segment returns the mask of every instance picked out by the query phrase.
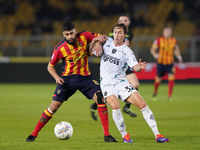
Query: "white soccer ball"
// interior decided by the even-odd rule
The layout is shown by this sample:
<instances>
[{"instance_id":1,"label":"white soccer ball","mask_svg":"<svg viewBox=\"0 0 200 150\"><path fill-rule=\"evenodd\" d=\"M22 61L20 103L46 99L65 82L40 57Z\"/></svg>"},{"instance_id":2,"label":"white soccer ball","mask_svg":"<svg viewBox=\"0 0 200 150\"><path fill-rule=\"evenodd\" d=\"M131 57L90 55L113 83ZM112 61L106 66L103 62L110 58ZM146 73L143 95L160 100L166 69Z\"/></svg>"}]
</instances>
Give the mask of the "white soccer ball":
<instances>
[{"instance_id":1,"label":"white soccer ball","mask_svg":"<svg viewBox=\"0 0 200 150\"><path fill-rule=\"evenodd\" d=\"M62 121L57 124L56 125L54 129L55 136L59 139L64 140L71 138L71 137L73 134L73 129L72 125L68 122L64 121Z\"/></svg>"}]
</instances>

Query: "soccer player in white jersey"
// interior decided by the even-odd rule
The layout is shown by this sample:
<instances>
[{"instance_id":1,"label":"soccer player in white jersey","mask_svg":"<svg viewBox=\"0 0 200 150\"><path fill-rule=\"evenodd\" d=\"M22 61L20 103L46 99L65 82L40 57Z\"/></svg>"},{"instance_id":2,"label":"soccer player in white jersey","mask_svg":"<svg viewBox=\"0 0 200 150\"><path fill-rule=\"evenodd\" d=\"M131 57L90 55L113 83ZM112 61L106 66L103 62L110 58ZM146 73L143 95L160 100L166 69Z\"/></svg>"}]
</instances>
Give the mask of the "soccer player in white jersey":
<instances>
[{"instance_id":1,"label":"soccer player in white jersey","mask_svg":"<svg viewBox=\"0 0 200 150\"><path fill-rule=\"evenodd\" d=\"M112 113L113 119L115 123L123 138L123 142L128 143L134 143L131 139L129 134L127 133L126 128L123 117L121 112L120 105L118 98L125 102L128 102L134 105L140 109L142 113L145 120L153 132L155 136L157 142L161 142L161 143L170 141L169 139L164 137L160 134L158 130L156 121L152 112L137 90L132 87L126 78L125 70L127 70L128 66L132 68L137 72L140 72L141 70L146 68L146 63L141 61L141 58L138 63L132 50L127 46L123 42L127 32L125 25L121 23L116 23L113 28L113 33L114 41L107 40L103 47L103 53L101 57L100 68L100 84L103 96L106 101L112 109ZM102 53L95 50L94 49L94 53L98 56Z\"/></svg>"}]
</instances>

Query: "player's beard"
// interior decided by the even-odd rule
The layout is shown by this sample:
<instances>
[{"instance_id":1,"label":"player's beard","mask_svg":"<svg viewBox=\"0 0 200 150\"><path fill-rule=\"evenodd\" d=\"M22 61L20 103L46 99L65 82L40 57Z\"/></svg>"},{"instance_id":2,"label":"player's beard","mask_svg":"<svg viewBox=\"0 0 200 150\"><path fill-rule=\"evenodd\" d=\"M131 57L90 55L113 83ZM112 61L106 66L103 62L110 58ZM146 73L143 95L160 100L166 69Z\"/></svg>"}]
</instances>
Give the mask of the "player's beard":
<instances>
[{"instance_id":1,"label":"player's beard","mask_svg":"<svg viewBox=\"0 0 200 150\"><path fill-rule=\"evenodd\" d=\"M67 39L67 43L71 45L75 45L76 43L76 36L75 39L72 39L72 38L68 40Z\"/></svg>"}]
</instances>

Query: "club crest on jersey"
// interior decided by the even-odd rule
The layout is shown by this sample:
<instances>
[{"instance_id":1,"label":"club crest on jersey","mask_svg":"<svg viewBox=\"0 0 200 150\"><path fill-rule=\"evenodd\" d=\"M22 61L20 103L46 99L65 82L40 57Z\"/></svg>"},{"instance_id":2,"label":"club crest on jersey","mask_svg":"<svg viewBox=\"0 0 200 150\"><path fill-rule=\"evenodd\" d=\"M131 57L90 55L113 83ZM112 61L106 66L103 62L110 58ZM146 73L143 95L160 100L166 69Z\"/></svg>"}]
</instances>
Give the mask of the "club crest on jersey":
<instances>
[{"instance_id":1,"label":"club crest on jersey","mask_svg":"<svg viewBox=\"0 0 200 150\"><path fill-rule=\"evenodd\" d=\"M116 53L117 50L116 49L112 49L112 52L113 54Z\"/></svg>"},{"instance_id":2,"label":"club crest on jersey","mask_svg":"<svg viewBox=\"0 0 200 150\"><path fill-rule=\"evenodd\" d=\"M59 90L58 88L57 93L60 94L61 90L60 88Z\"/></svg>"},{"instance_id":3,"label":"club crest on jersey","mask_svg":"<svg viewBox=\"0 0 200 150\"><path fill-rule=\"evenodd\" d=\"M105 91L104 94L105 97L107 95L107 91Z\"/></svg>"}]
</instances>

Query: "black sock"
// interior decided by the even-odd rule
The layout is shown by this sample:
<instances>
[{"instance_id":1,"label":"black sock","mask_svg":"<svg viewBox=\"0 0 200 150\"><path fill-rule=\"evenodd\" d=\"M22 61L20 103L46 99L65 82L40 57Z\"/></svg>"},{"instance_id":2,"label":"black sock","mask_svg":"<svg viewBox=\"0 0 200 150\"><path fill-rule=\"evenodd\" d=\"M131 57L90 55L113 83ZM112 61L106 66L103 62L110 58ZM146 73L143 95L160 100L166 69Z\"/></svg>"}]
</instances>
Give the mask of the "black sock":
<instances>
[{"instance_id":1,"label":"black sock","mask_svg":"<svg viewBox=\"0 0 200 150\"><path fill-rule=\"evenodd\" d=\"M97 107L97 104L95 102L91 105L93 110L94 108L96 111Z\"/></svg>"},{"instance_id":2,"label":"black sock","mask_svg":"<svg viewBox=\"0 0 200 150\"><path fill-rule=\"evenodd\" d=\"M125 103L127 104L123 107L130 108L131 103L130 105L130 103Z\"/></svg>"}]
</instances>

